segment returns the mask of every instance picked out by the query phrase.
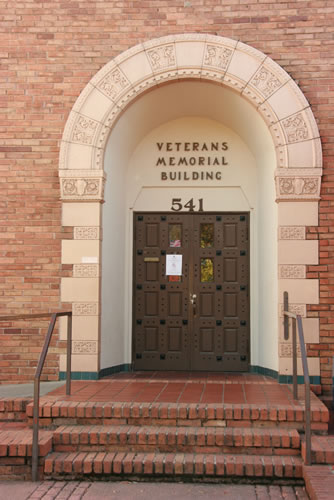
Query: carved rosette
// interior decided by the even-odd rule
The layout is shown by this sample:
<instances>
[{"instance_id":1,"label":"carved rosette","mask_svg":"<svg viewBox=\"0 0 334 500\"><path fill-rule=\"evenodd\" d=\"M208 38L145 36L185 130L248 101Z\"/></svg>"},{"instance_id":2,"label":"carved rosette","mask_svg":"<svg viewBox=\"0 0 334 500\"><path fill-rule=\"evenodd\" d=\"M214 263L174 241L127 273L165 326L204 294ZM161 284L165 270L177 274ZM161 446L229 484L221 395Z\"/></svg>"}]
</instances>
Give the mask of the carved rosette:
<instances>
[{"instance_id":1,"label":"carved rosette","mask_svg":"<svg viewBox=\"0 0 334 500\"><path fill-rule=\"evenodd\" d=\"M176 63L175 47L173 43L166 45L154 48L147 51L148 59L153 71L157 71L171 67L175 67Z\"/></svg>"},{"instance_id":2,"label":"carved rosette","mask_svg":"<svg viewBox=\"0 0 334 500\"><path fill-rule=\"evenodd\" d=\"M85 277L92 278L99 277L99 265L97 264L74 264L73 267L73 277L80 278L87 278Z\"/></svg>"},{"instance_id":3,"label":"carved rosette","mask_svg":"<svg viewBox=\"0 0 334 500\"><path fill-rule=\"evenodd\" d=\"M72 311L74 316L97 316L99 313L99 304L96 302L87 303L79 302L74 302L72 307Z\"/></svg>"},{"instance_id":4,"label":"carved rosette","mask_svg":"<svg viewBox=\"0 0 334 500\"><path fill-rule=\"evenodd\" d=\"M64 200L82 200L102 201L104 193L105 176L104 172L96 170L77 171L75 170L62 170L60 173L60 178L61 198Z\"/></svg>"},{"instance_id":5,"label":"carved rosette","mask_svg":"<svg viewBox=\"0 0 334 500\"><path fill-rule=\"evenodd\" d=\"M316 200L320 199L321 176L322 170L320 169L285 169L281 168L276 170L275 180L276 178L276 189L277 201L290 200Z\"/></svg>"},{"instance_id":6,"label":"carved rosette","mask_svg":"<svg viewBox=\"0 0 334 500\"><path fill-rule=\"evenodd\" d=\"M79 143L85 145L92 145L94 140L95 135L98 127L98 122L90 118L88 118L82 115L78 115L78 117L74 125L71 140L72 142Z\"/></svg>"},{"instance_id":7,"label":"carved rosette","mask_svg":"<svg viewBox=\"0 0 334 500\"><path fill-rule=\"evenodd\" d=\"M74 240L99 240L100 238L100 227L96 226L91 226L83 227L85 226L81 227L74 227Z\"/></svg>"},{"instance_id":8,"label":"carved rosette","mask_svg":"<svg viewBox=\"0 0 334 500\"><path fill-rule=\"evenodd\" d=\"M306 238L306 231L304 226L283 226L279 227L279 239L282 240L305 240Z\"/></svg>"},{"instance_id":9,"label":"carved rosette","mask_svg":"<svg viewBox=\"0 0 334 500\"><path fill-rule=\"evenodd\" d=\"M263 65L257 72L250 82L263 96L267 98L271 96L276 90L282 86L282 82L271 72L266 68Z\"/></svg>"},{"instance_id":10,"label":"carved rosette","mask_svg":"<svg viewBox=\"0 0 334 500\"><path fill-rule=\"evenodd\" d=\"M116 100L121 93L128 87L130 86L130 83L122 72L119 68L117 68L107 75L98 85L98 89L109 97L113 100Z\"/></svg>"},{"instance_id":11,"label":"carved rosette","mask_svg":"<svg viewBox=\"0 0 334 500\"><path fill-rule=\"evenodd\" d=\"M310 138L309 133L306 123L301 112L297 114L282 121L283 128L287 139L287 143L294 143L307 140Z\"/></svg>"},{"instance_id":12,"label":"carved rosette","mask_svg":"<svg viewBox=\"0 0 334 500\"><path fill-rule=\"evenodd\" d=\"M72 353L75 354L96 354L97 352L97 342L95 341L79 341L77 340L72 342Z\"/></svg>"},{"instance_id":13,"label":"carved rosette","mask_svg":"<svg viewBox=\"0 0 334 500\"><path fill-rule=\"evenodd\" d=\"M305 279L306 277L306 266L304 265L280 265L279 268L279 278L284 279Z\"/></svg>"},{"instance_id":14,"label":"carved rosette","mask_svg":"<svg viewBox=\"0 0 334 500\"><path fill-rule=\"evenodd\" d=\"M218 45L211 44L207 44L205 48L204 61L203 66L207 66L214 67L226 71L227 68L232 58L233 50L229 48Z\"/></svg>"}]
</instances>

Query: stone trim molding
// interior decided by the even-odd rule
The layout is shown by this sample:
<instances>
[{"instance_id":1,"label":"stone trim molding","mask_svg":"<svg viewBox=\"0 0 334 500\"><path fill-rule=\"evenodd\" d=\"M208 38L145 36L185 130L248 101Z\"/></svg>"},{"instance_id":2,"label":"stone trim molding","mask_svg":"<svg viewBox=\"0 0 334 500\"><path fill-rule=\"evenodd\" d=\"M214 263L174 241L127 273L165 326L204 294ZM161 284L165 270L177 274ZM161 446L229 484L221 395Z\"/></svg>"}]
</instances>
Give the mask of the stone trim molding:
<instances>
[{"instance_id":1,"label":"stone trim molding","mask_svg":"<svg viewBox=\"0 0 334 500\"><path fill-rule=\"evenodd\" d=\"M306 277L306 266L304 265L288 265L284 264L279 266L279 278L282 279L305 279Z\"/></svg>"},{"instance_id":2,"label":"stone trim molding","mask_svg":"<svg viewBox=\"0 0 334 500\"><path fill-rule=\"evenodd\" d=\"M279 239L282 240L305 240L306 238L306 230L305 226L280 226L279 229Z\"/></svg>"},{"instance_id":3,"label":"stone trim molding","mask_svg":"<svg viewBox=\"0 0 334 500\"><path fill-rule=\"evenodd\" d=\"M322 155L318 128L309 104L300 89L287 73L274 61L259 51L239 41L207 34L178 34L151 40L132 47L104 66L90 81L79 96L68 118L61 143L60 158L61 195L63 200L102 200L104 178L98 175L103 169L103 152L112 128L125 107L147 90L168 82L191 78L212 81L231 88L254 105L267 124L275 145L277 157L277 168L281 170L308 168L312 173L278 174L276 179L277 201L292 200L315 200L319 198ZM73 175L77 168L82 170L81 174ZM90 171L95 174L87 176L83 174ZM72 171L71 175L64 175L68 171Z\"/></svg>"},{"instance_id":4,"label":"stone trim molding","mask_svg":"<svg viewBox=\"0 0 334 500\"><path fill-rule=\"evenodd\" d=\"M98 316L99 314L99 303L97 302L90 302L86 303L80 302L73 302L72 307L73 316Z\"/></svg>"},{"instance_id":5,"label":"stone trim molding","mask_svg":"<svg viewBox=\"0 0 334 500\"><path fill-rule=\"evenodd\" d=\"M302 317L306 317L306 305L304 304L289 304L289 312L291 312ZM283 304L280 304L280 317L283 317Z\"/></svg>"},{"instance_id":6,"label":"stone trim molding","mask_svg":"<svg viewBox=\"0 0 334 500\"><path fill-rule=\"evenodd\" d=\"M102 239L101 236L101 228L98 226L77 226L79 227L74 227L74 240L98 240Z\"/></svg>"},{"instance_id":7,"label":"stone trim molding","mask_svg":"<svg viewBox=\"0 0 334 500\"><path fill-rule=\"evenodd\" d=\"M97 354L98 349L97 348L97 341L86 341L76 340L72 342L72 353L75 354Z\"/></svg>"}]
</instances>

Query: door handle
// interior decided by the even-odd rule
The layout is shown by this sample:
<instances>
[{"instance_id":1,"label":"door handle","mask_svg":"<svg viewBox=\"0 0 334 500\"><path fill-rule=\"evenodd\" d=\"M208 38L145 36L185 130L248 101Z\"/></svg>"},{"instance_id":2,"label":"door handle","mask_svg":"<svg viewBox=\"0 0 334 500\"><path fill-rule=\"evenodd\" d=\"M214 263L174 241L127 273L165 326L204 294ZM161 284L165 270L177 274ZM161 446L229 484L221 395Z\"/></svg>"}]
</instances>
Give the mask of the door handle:
<instances>
[{"instance_id":1,"label":"door handle","mask_svg":"<svg viewBox=\"0 0 334 500\"><path fill-rule=\"evenodd\" d=\"M196 316L196 303L197 295L195 294L190 294L190 302L192 303L193 311L193 315Z\"/></svg>"}]
</instances>

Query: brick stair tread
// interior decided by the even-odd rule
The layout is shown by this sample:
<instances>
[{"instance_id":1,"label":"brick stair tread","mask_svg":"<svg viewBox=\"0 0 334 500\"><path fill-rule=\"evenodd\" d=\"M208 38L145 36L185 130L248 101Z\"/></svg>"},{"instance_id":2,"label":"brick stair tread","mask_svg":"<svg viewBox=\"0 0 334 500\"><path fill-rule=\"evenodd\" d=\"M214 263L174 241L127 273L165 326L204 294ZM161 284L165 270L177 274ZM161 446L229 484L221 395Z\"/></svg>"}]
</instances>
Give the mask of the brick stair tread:
<instances>
[{"instance_id":1,"label":"brick stair tread","mask_svg":"<svg viewBox=\"0 0 334 500\"><path fill-rule=\"evenodd\" d=\"M185 426L153 426L109 425L71 426L63 425L54 431L54 446L83 445L89 446L122 445L147 445L156 446L161 445L180 446L226 447L279 448L296 450L300 448L300 437L298 431L273 428L264 429L260 428L207 427Z\"/></svg>"},{"instance_id":2,"label":"brick stair tread","mask_svg":"<svg viewBox=\"0 0 334 500\"><path fill-rule=\"evenodd\" d=\"M303 465L303 476L308 495L311 500L330 500L333 498L334 484L334 469L332 465L315 465L307 466Z\"/></svg>"},{"instance_id":3,"label":"brick stair tread","mask_svg":"<svg viewBox=\"0 0 334 500\"><path fill-rule=\"evenodd\" d=\"M275 456L219 454L184 453L162 453L150 452L138 453L132 452L128 453L120 452L79 452L70 453L52 453L45 459L44 472L46 478L71 476L70 477L94 475L145 476L189 476L234 477L232 476L271 478L302 478L302 461L300 457L282 456Z\"/></svg>"},{"instance_id":4,"label":"brick stair tread","mask_svg":"<svg viewBox=\"0 0 334 500\"><path fill-rule=\"evenodd\" d=\"M326 436L312 435L311 442L311 449L312 463L321 464L334 464L334 436ZM306 449L305 438L303 437L301 441L301 452L304 459L306 455Z\"/></svg>"},{"instance_id":5,"label":"brick stair tread","mask_svg":"<svg viewBox=\"0 0 334 500\"><path fill-rule=\"evenodd\" d=\"M182 426L182 420L192 420L201 419L207 426L210 422L214 425L216 421L230 421L235 420L240 421L265 421L274 424L278 422L286 422L291 423L304 421L304 412L303 405L287 405L229 404L215 404L157 403L121 402L82 402L54 400L49 399L41 400L40 411L40 417L47 418L105 419L137 419L138 423L145 424L145 419L158 420L178 420ZM312 406L312 422L327 424L329 420L329 412L325 405L318 400L314 400ZM33 413L33 403L27 405L27 416L31 418Z\"/></svg>"},{"instance_id":6,"label":"brick stair tread","mask_svg":"<svg viewBox=\"0 0 334 500\"><path fill-rule=\"evenodd\" d=\"M25 429L12 429L8 428L0 431L0 457L17 457L32 456L32 429L29 428ZM46 456L52 449L52 440L53 432L49 431L41 430L39 432L39 456Z\"/></svg>"}]
</instances>

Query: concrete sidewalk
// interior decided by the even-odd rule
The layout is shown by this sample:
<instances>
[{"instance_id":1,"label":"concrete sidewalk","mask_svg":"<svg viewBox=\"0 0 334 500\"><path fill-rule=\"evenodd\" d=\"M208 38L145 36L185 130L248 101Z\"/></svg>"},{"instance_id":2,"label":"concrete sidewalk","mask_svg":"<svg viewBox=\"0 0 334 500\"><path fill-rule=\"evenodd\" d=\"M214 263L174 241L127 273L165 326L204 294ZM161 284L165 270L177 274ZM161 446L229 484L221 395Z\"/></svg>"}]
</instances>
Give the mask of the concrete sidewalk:
<instances>
[{"instance_id":1,"label":"concrete sidewalk","mask_svg":"<svg viewBox=\"0 0 334 500\"><path fill-rule=\"evenodd\" d=\"M81 499L88 500L106 499L137 500L146 500L150 498L157 500L181 499L186 500L203 500L208 498L212 500L219 500L223 498L229 500L305 500L309 498L303 487L277 486L251 485L219 484L165 483L123 482L80 482L76 481L62 482L45 481L40 483L20 482L0 482L0 498L14 500L35 500L39 499L52 500L77 500Z\"/></svg>"},{"instance_id":2,"label":"concrete sidewalk","mask_svg":"<svg viewBox=\"0 0 334 500\"><path fill-rule=\"evenodd\" d=\"M29 397L33 398L34 384L32 383L27 383L25 384L12 384L0 385L0 398L21 398ZM40 382L40 395L42 396L62 386L67 382L64 381L58 381L54 382Z\"/></svg>"}]
</instances>

